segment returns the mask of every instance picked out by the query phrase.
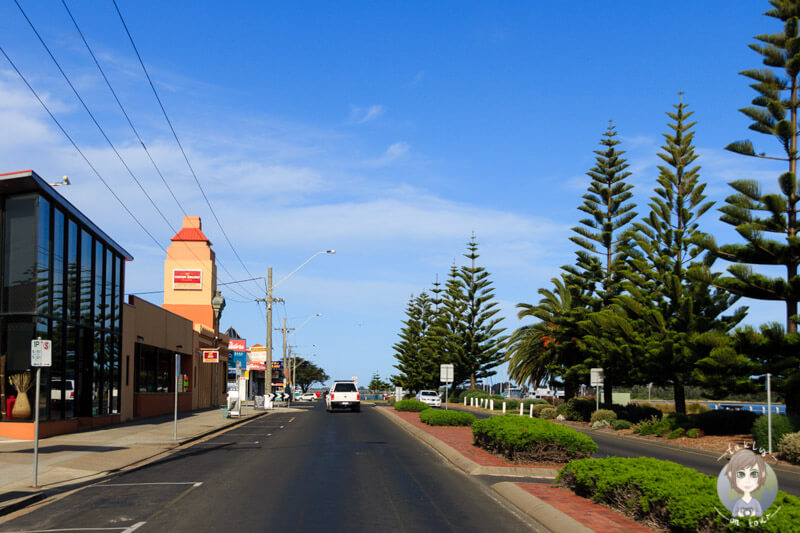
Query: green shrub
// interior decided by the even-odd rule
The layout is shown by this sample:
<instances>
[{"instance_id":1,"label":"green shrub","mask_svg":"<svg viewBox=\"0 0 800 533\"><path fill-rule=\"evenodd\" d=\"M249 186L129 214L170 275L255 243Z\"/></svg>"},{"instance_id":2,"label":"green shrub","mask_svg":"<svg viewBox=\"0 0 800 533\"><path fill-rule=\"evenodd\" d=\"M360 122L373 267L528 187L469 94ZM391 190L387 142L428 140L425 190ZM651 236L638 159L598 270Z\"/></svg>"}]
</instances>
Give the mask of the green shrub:
<instances>
[{"instance_id":1,"label":"green shrub","mask_svg":"<svg viewBox=\"0 0 800 533\"><path fill-rule=\"evenodd\" d=\"M635 426L635 432L636 432L642 435L653 435L660 436L671 430L670 424L669 420L663 417L655 416L641 422Z\"/></svg>"},{"instance_id":2,"label":"green shrub","mask_svg":"<svg viewBox=\"0 0 800 533\"><path fill-rule=\"evenodd\" d=\"M473 425L473 438L476 445L493 452L502 454L513 462L566 462L567 460L589 456L597 450L597 445L587 436L567 427L545 420L533 418L513 416L495 417L475 421Z\"/></svg>"},{"instance_id":3,"label":"green shrub","mask_svg":"<svg viewBox=\"0 0 800 533\"><path fill-rule=\"evenodd\" d=\"M499 400L495 400L495 409L502 410L502 405L505 401L507 411L518 411L519 407L519 400L513 399L501 399Z\"/></svg>"},{"instance_id":4,"label":"green shrub","mask_svg":"<svg viewBox=\"0 0 800 533\"><path fill-rule=\"evenodd\" d=\"M614 430L623 430L631 428L633 424L629 421L627 420L615 420L611 422L611 425Z\"/></svg>"},{"instance_id":5,"label":"green shrub","mask_svg":"<svg viewBox=\"0 0 800 533\"><path fill-rule=\"evenodd\" d=\"M794 464L800 464L800 432L795 433L789 433L784 435L780 441L780 451L784 459Z\"/></svg>"},{"instance_id":6,"label":"green shrub","mask_svg":"<svg viewBox=\"0 0 800 533\"><path fill-rule=\"evenodd\" d=\"M557 407L557 414L563 415L567 420L588 422L592 412L595 410L596 402L590 399L578 398L572 398Z\"/></svg>"},{"instance_id":7,"label":"green shrub","mask_svg":"<svg viewBox=\"0 0 800 533\"><path fill-rule=\"evenodd\" d=\"M474 415L467 412L449 410L427 409L420 412L420 421L432 426L471 426L476 419Z\"/></svg>"},{"instance_id":8,"label":"green shrub","mask_svg":"<svg viewBox=\"0 0 800 533\"><path fill-rule=\"evenodd\" d=\"M616 413L612 410L600 409L591 413L590 422L594 423L601 420L604 420L610 423L617 419Z\"/></svg>"},{"instance_id":9,"label":"green shrub","mask_svg":"<svg viewBox=\"0 0 800 533\"><path fill-rule=\"evenodd\" d=\"M655 416L661 417L661 411L651 405L631 404L624 406L614 404L611 408L617 415L617 419L622 419L630 421L635 424Z\"/></svg>"},{"instance_id":10,"label":"green shrub","mask_svg":"<svg viewBox=\"0 0 800 533\"><path fill-rule=\"evenodd\" d=\"M474 397L479 398L488 398L492 395L482 390L478 389L468 389L461 392L458 397L458 401L463 403L464 398L470 398Z\"/></svg>"},{"instance_id":11,"label":"green shrub","mask_svg":"<svg viewBox=\"0 0 800 533\"><path fill-rule=\"evenodd\" d=\"M729 531L728 522L718 511L720 504L716 488L718 479L671 462L642 457L632 458L611 457L604 459L588 459L569 462L561 470L556 479L579 495L613 507L642 522L656 525L658 530L688 532L701 531L716 532ZM779 491L771 509L781 509L755 531L776 532L795 531L800 520L800 499Z\"/></svg>"},{"instance_id":12,"label":"green shrub","mask_svg":"<svg viewBox=\"0 0 800 533\"><path fill-rule=\"evenodd\" d=\"M704 433L710 435L733 435L750 433L752 427L758 415L752 412L744 411L713 410L708 412L696 414L690 417L692 427L696 427L703 430Z\"/></svg>"},{"instance_id":13,"label":"green shrub","mask_svg":"<svg viewBox=\"0 0 800 533\"><path fill-rule=\"evenodd\" d=\"M699 403L687 403L687 414L696 414L708 412L712 410L708 405Z\"/></svg>"},{"instance_id":14,"label":"green shrub","mask_svg":"<svg viewBox=\"0 0 800 533\"><path fill-rule=\"evenodd\" d=\"M530 405L538 405L540 404L553 406L547 400L541 399L525 399L527 400L523 400L523 402L528 409Z\"/></svg>"},{"instance_id":15,"label":"green shrub","mask_svg":"<svg viewBox=\"0 0 800 533\"><path fill-rule=\"evenodd\" d=\"M556 418L557 414L556 410L552 407L545 407L539 411L539 417L542 419L551 420Z\"/></svg>"},{"instance_id":16,"label":"green shrub","mask_svg":"<svg viewBox=\"0 0 800 533\"><path fill-rule=\"evenodd\" d=\"M413 399L403 400L395 403L394 409L398 411L415 412L420 412L426 409L430 409L429 405L423 402Z\"/></svg>"},{"instance_id":17,"label":"green shrub","mask_svg":"<svg viewBox=\"0 0 800 533\"><path fill-rule=\"evenodd\" d=\"M686 436L689 438L699 438L703 436L703 431L697 428L691 428L686 431Z\"/></svg>"},{"instance_id":18,"label":"green shrub","mask_svg":"<svg viewBox=\"0 0 800 533\"><path fill-rule=\"evenodd\" d=\"M800 430L797 419L783 415L772 415L772 450L778 450L781 439L784 435ZM757 418L753 424L751 430L753 438L758 446L767 450L769 441L768 432L768 416L762 415Z\"/></svg>"},{"instance_id":19,"label":"green shrub","mask_svg":"<svg viewBox=\"0 0 800 533\"><path fill-rule=\"evenodd\" d=\"M546 404L537 404L533 406L533 415L536 417L541 417L541 411L548 408L552 409L556 410L555 409L552 405Z\"/></svg>"},{"instance_id":20,"label":"green shrub","mask_svg":"<svg viewBox=\"0 0 800 533\"><path fill-rule=\"evenodd\" d=\"M668 440L669 439L675 439L679 438L683 436L685 432L685 428L679 427L674 429L667 435Z\"/></svg>"}]
</instances>

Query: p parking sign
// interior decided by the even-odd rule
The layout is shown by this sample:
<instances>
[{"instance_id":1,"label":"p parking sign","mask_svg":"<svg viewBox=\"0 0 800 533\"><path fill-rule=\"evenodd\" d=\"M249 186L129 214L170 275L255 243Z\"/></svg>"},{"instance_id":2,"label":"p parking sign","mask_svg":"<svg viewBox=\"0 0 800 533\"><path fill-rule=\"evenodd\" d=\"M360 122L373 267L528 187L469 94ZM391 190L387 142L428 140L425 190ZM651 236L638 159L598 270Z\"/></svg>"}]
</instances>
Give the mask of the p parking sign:
<instances>
[{"instance_id":1,"label":"p parking sign","mask_svg":"<svg viewBox=\"0 0 800 533\"><path fill-rule=\"evenodd\" d=\"M52 344L51 340L36 339L31 341L31 367L52 367Z\"/></svg>"}]
</instances>

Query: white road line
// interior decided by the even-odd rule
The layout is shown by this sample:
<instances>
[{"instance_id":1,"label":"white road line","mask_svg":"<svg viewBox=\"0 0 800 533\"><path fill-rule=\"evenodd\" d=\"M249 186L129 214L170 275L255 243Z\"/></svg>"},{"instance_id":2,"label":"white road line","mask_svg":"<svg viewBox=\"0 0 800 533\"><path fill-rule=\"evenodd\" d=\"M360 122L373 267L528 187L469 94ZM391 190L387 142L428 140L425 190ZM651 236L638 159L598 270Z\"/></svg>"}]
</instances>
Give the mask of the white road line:
<instances>
[{"instance_id":1,"label":"white road line","mask_svg":"<svg viewBox=\"0 0 800 533\"><path fill-rule=\"evenodd\" d=\"M235 441L226 441L222 442L216 441L210 441L206 442L201 442L194 445L225 445L234 444L232 445L239 444L259 444L259 441L241 441L243 442Z\"/></svg>"},{"instance_id":2,"label":"white road line","mask_svg":"<svg viewBox=\"0 0 800 533\"><path fill-rule=\"evenodd\" d=\"M39 530L22 530L10 533L50 533L61 532L84 531L120 531L123 533L129 533L134 531L144 525L147 522L141 521L127 528L77 528L61 529Z\"/></svg>"},{"instance_id":3,"label":"white road line","mask_svg":"<svg viewBox=\"0 0 800 533\"><path fill-rule=\"evenodd\" d=\"M93 487L100 487L123 486L136 486L159 485L191 485L198 486L202 484L202 482L144 482L140 483L118 483L120 484L102 483L90 486Z\"/></svg>"}]
</instances>

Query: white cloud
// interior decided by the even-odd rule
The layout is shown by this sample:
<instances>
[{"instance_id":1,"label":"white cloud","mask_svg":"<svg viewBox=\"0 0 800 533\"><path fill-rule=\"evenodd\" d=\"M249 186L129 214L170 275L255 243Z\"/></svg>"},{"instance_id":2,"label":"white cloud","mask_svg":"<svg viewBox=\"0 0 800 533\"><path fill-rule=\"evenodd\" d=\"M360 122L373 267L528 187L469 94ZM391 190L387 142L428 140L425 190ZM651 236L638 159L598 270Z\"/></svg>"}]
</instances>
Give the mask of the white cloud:
<instances>
[{"instance_id":1,"label":"white cloud","mask_svg":"<svg viewBox=\"0 0 800 533\"><path fill-rule=\"evenodd\" d=\"M385 106L376 104L367 107L351 106L349 121L351 123L358 124L362 124L373 121L383 115L385 111Z\"/></svg>"},{"instance_id":2,"label":"white cloud","mask_svg":"<svg viewBox=\"0 0 800 533\"><path fill-rule=\"evenodd\" d=\"M362 166L371 167L383 167L405 156L410 151L411 147L409 143L400 141L392 144L388 147L380 157L373 159L366 160L361 163Z\"/></svg>"}]
</instances>

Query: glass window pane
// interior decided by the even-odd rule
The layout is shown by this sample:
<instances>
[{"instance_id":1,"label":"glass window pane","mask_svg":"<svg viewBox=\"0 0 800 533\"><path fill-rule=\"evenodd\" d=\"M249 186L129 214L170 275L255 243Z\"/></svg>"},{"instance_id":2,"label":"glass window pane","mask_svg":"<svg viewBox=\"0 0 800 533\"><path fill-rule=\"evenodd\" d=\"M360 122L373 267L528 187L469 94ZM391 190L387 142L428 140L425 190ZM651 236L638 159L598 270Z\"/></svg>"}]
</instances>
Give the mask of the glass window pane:
<instances>
[{"instance_id":1,"label":"glass window pane","mask_svg":"<svg viewBox=\"0 0 800 533\"><path fill-rule=\"evenodd\" d=\"M79 236L77 225L73 220L68 220L68 232L67 239L68 243L67 264L67 287L66 296L67 318L71 320L76 320L78 316L78 266L78 254Z\"/></svg>"},{"instance_id":2,"label":"glass window pane","mask_svg":"<svg viewBox=\"0 0 800 533\"><path fill-rule=\"evenodd\" d=\"M92 306L93 284L94 280L92 274L93 245L92 236L86 231L81 231L81 251L80 274L80 319L83 324L91 325L92 315Z\"/></svg>"},{"instance_id":3,"label":"glass window pane","mask_svg":"<svg viewBox=\"0 0 800 533\"><path fill-rule=\"evenodd\" d=\"M35 207L36 195L27 195L6 198L5 223L5 239L6 247L4 289L3 294L4 310L10 312L35 312L36 306L36 271L37 249L36 243L37 237L36 228L37 224Z\"/></svg>"},{"instance_id":4,"label":"glass window pane","mask_svg":"<svg viewBox=\"0 0 800 533\"><path fill-rule=\"evenodd\" d=\"M95 273L94 300L95 304L94 317L94 322L96 328L103 328L103 274L104 256L102 243L98 241L95 241Z\"/></svg>"},{"instance_id":5,"label":"glass window pane","mask_svg":"<svg viewBox=\"0 0 800 533\"><path fill-rule=\"evenodd\" d=\"M72 389L73 393L67 395L65 415L66 413L66 418L73 418L75 415L75 395L78 394L76 384L76 357L78 342L77 327L71 324L66 324L65 354L65 370L64 375L66 387Z\"/></svg>"},{"instance_id":6,"label":"glass window pane","mask_svg":"<svg viewBox=\"0 0 800 533\"><path fill-rule=\"evenodd\" d=\"M114 297L114 329L116 333L120 333L122 328L121 323L122 316L121 309L123 298L122 282L123 278L124 260L120 256L115 256L115 269L114 274L115 278Z\"/></svg>"},{"instance_id":7,"label":"glass window pane","mask_svg":"<svg viewBox=\"0 0 800 533\"><path fill-rule=\"evenodd\" d=\"M38 250L37 265L37 313L46 315L50 315L50 296L51 292L50 283L50 205L48 201L42 197L38 197L38 227L37 246Z\"/></svg>"},{"instance_id":8,"label":"glass window pane","mask_svg":"<svg viewBox=\"0 0 800 533\"><path fill-rule=\"evenodd\" d=\"M64 287L65 243L65 218L63 213L59 210L55 208L53 220L53 268L52 272L53 280L53 314L56 318L63 319L64 315L64 300L65 296Z\"/></svg>"},{"instance_id":9,"label":"glass window pane","mask_svg":"<svg viewBox=\"0 0 800 533\"><path fill-rule=\"evenodd\" d=\"M110 250L106 250L106 267L104 304L104 308L106 312L104 320L104 328L110 330L113 326L113 313L112 304L114 279L113 274L113 255Z\"/></svg>"},{"instance_id":10,"label":"glass window pane","mask_svg":"<svg viewBox=\"0 0 800 533\"><path fill-rule=\"evenodd\" d=\"M51 402L50 411L51 420L63 419L65 410L66 400L70 399L74 393L74 389L68 389L65 393L64 389L65 385L63 378L64 370L64 361L63 322L54 320L51 332L52 348L52 365L50 369L51 390L50 397Z\"/></svg>"},{"instance_id":11,"label":"glass window pane","mask_svg":"<svg viewBox=\"0 0 800 533\"><path fill-rule=\"evenodd\" d=\"M103 333L99 330L94 330L93 334L92 367L92 411L94 415L103 414L103 404L102 399L103 391L102 387L104 375Z\"/></svg>"}]
</instances>

